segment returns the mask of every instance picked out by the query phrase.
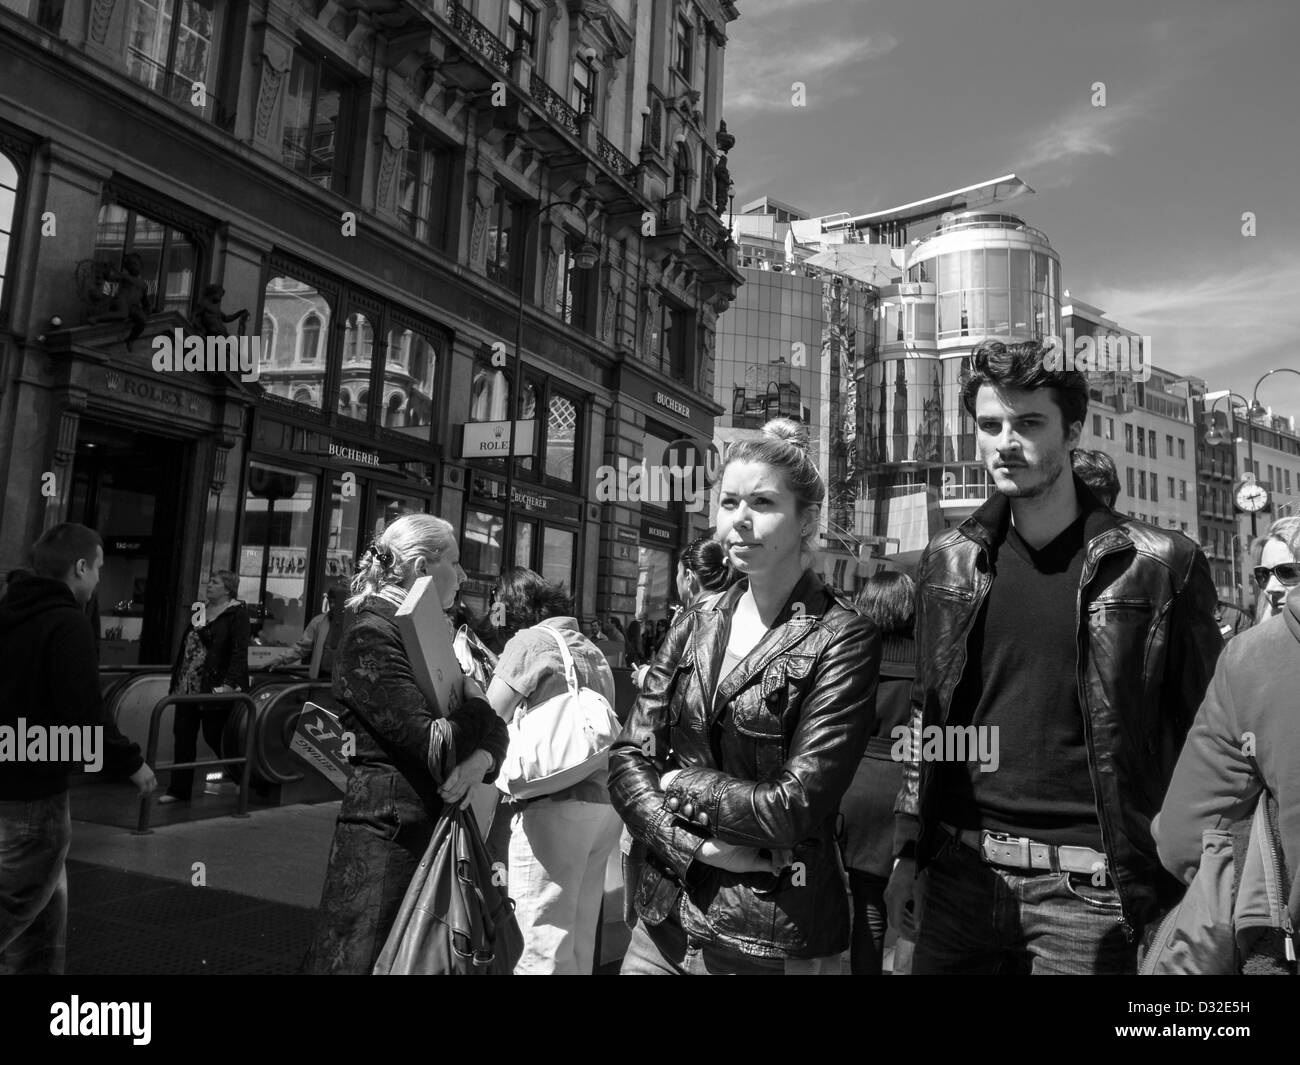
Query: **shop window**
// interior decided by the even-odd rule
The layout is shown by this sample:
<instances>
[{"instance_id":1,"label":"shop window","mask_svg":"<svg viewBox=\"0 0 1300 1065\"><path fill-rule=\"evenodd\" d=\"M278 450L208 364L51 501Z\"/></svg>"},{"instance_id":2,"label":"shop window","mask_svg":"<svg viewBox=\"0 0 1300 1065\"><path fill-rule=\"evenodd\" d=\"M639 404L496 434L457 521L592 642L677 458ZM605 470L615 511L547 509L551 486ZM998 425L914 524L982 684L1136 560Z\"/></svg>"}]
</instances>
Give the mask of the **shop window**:
<instances>
[{"instance_id":1,"label":"shop window","mask_svg":"<svg viewBox=\"0 0 1300 1065\"><path fill-rule=\"evenodd\" d=\"M261 624L259 635L263 643L286 645L299 639L310 616L315 613L305 598L311 569L309 559L314 514L316 481L310 474L252 461L246 480L239 569L239 597L248 604Z\"/></svg>"},{"instance_id":2,"label":"shop window","mask_svg":"<svg viewBox=\"0 0 1300 1065\"><path fill-rule=\"evenodd\" d=\"M360 548L361 513L362 493L356 489L344 495L341 477L332 479L330 510L328 519L325 575L329 584L349 585L355 573L355 561Z\"/></svg>"},{"instance_id":3,"label":"shop window","mask_svg":"<svg viewBox=\"0 0 1300 1065\"><path fill-rule=\"evenodd\" d=\"M385 403L383 427L423 440L428 440L431 432L438 349L435 339L420 330L403 327L392 327L388 333L388 351L384 375Z\"/></svg>"},{"instance_id":4,"label":"shop window","mask_svg":"<svg viewBox=\"0 0 1300 1065\"><path fill-rule=\"evenodd\" d=\"M464 532L461 542L461 565L468 573L494 577L501 572L503 552L503 518L495 513L471 509L466 512Z\"/></svg>"},{"instance_id":5,"label":"shop window","mask_svg":"<svg viewBox=\"0 0 1300 1065\"><path fill-rule=\"evenodd\" d=\"M563 396L552 394L549 405L545 449L545 475L569 482L574 481L576 475L575 462L578 411L575 404Z\"/></svg>"},{"instance_id":6,"label":"shop window","mask_svg":"<svg viewBox=\"0 0 1300 1065\"><path fill-rule=\"evenodd\" d=\"M406 496L385 489L377 489L375 493L375 505L371 520L371 536L377 538L397 518L413 514L427 513L427 500L420 497Z\"/></svg>"},{"instance_id":7,"label":"shop window","mask_svg":"<svg viewBox=\"0 0 1300 1065\"><path fill-rule=\"evenodd\" d=\"M271 345L270 351L263 350L263 362L269 365L263 371L261 380L268 393L319 409L324 390L332 308L332 299L314 285L285 274L279 274L269 280L264 293L263 343Z\"/></svg>"},{"instance_id":8,"label":"shop window","mask_svg":"<svg viewBox=\"0 0 1300 1065\"><path fill-rule=\"evenodd\" d=\"M416 238L439 249L444 248L452 154L421 130L413 126L408 128L407 141L403 154L397 198L397 213L403 227Z\"/></svg>"},{"instance_id":9,"label":"shop window","mask_svg":"<svg viewBox=\"0 0 1300 1065\"><path fill-rule=\"evenodd\" d=\"M537 415L537 407L538 389L535 384L525 381L518 408L518 417L520 421L536 421ZM531 475L535 468L533 455L520 456L517 461L520 468ZM537 427L534 424L535 441Z\"/></svg>"},{"instance_id":10,"label":"shop window","mask_svg":"<svg viewBox=\"0 0 1300 1065\"><path fill-rule=\"evenodd\" d=\"M203 85L208 109L216 106L210 92L216 72L215 49L217 26L214 0L132 0L127 17L126 67L129 75L152 90L189 108L193 107L193 88L196 83Z\"/></svg>"},{"instance_id":11,"label":"shop window","mask_svg":"<svg viewBox=\"0 0 1300 1065\"><path fill-rule=\"evenodd\" d=\"M352 106L352 90L344 79L323 62L302 52L295 52L284 100L284 119L282 137L282 162L317 185L345 194L350 140L347 118Z\"/></svg>"},{"instance_id":12,"label":"shop window","mask_svg":"<svg viewBox=\"0 0 1300 1065\"><path fill-rule=\"evenodd\" d=\"M512 52L517 51L531 57L536 57L537 20L538 16L537 10L530 4L515 0L510 0L508 7L508 20L506 40L507 46Z\"/></svg>"},{"instance_id":13,"label":"shop window","mask_svg":"<svg viewBox=\"0 0 1300 1065\"><path fill-rule=\"evenodd\" d=\"M509 382L504 372L484 365L477 365L474 371L471 388L470 413L469 420L473 422L492 421L504 421L508 416L508 400Z\"/></svg>"},{"instance_id":14,"label":"shop window","mask_svg":"<svg viewBox=\"0 0 1300 1065\"><path fill-rule=\"evenodd\" d=\"M638 573L635 616L640 625L643 636L651 639L658 620L670 618L669 606L673 592L674 567L671 553L666 550L643 546L638 549Z\"/></svg>"},{"instance_id":15,"label":"shop window","mask_svg":"<svg viewBox=\"0 0 1300 1065\"><path fill-rule=\"evenodd\" d=\"M338 410L340 414L362 421L368 420L368 405L359 400L362 395L369 396L364 387L370 378L374 345L374 328L369 316L355 311L347 317L343 342L342 374Z\"/></svg>"},{"instance_id":16,"label":"shop window","mask_svg":"<svg viewBox=\"0 0 1300 1065\"><path fill-rule=\"evenodd\" d=\"M486 274L489 278L514 289L519 285L522 260L520 245L523 241L517 241L514 236L523 232L522 222L523 204L510 196L497 185L490 210L487 234Z\"/></svg>"},{"instance_id":17,"label":"shop window","mask_svg":"<svg viewBox=\"0 0 1300 1065\"><path fill-rule=\"evenodd\" d=\"M6 286L9 275L9 264L11 244L15 243L13 239L19 184L19 172L15 162L7 155L0 151L0 309L5 306Z\"/></svg>"},{"instance_id":18,"label":"shop window","mask_svg":"<svg viewBox=\"0 0 1300 1065\"><path fill-rule=\"evenodd\" d=\"M108 202L99 209L94 256L97 262L105 263L117 272L124 272L126 257L137 255L141 262L141 274L149 288L149 313L173 310L188 315L191 309L195 276L199 268L199 251L194 236L132 207ZM105 293L116 283L109 281Z\"/></svg>"},{"instance_id":19,"label":"shop window","mask_svg":"<svg viewBox=\"0 0 1300 1065\"><path fill-rule=\"evenodd\" d=\"M564 586L568 591L573 592L574 551L576 539L575 532L548 525L543 528L543 552L541 574L547 581Z\"/></svg>"}]
</instances>

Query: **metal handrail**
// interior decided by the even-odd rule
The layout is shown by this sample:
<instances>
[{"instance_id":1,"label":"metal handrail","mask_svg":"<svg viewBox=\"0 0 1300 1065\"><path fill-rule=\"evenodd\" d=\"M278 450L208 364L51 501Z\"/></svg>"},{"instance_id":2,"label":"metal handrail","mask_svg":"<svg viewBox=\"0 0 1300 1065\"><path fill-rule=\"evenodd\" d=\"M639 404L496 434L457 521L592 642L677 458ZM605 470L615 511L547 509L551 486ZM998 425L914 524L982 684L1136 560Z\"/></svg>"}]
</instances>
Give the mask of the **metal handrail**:
<instances>
[{"instance_id":1,"label":"metal handrail","mask_svg":"<svg viewBox=\"0 0 1300 1065\"><path fill-rule=\"evenodd\" d=\"M214 765L243 765L236 813L231 816L247 819L251 766L251 749L256 706L250 693L236 692L231 693L165 696L156 703L151 713L150 725L144 764L151 766L155 771L198 768ZM154 766L157 750L162 712L170 706L219 704L226 702L237 705L247 711L248 725L242 757L209 759L197 761ZM142 796L138 824L134 834L151 834L152 795Z\"/></svg>"},{"instance_id":2,"label":"metal handrail","mask_svg":"<svg viewBox=\"0 0 1300 1065\"><path fill-rule=\"evenodd\" d=\"M292 683L272 693L266 701L267 709L278 699L295 696L301 693L311 693L303 700L304 704L314 695L319 695L322 687L328 693L331 689L331 683L318 679ZM301 782L306 776L302 771L288 777L273 771L273 767L263 765L260 771L265 775L271 776L270 770L275 774L271 782L280 784ZM301 716L301 708L298 715Z\"/></svg>"}]
</instances>

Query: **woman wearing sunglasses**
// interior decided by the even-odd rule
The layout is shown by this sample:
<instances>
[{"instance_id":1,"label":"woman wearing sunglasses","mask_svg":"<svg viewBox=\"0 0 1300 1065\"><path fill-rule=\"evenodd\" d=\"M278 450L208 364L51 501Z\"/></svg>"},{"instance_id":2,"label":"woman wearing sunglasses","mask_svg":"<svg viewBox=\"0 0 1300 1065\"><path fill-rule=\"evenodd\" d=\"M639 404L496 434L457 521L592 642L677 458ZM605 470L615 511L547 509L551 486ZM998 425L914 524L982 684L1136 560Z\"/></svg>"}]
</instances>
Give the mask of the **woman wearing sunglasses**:
<instances>
[{"instance_id":1,"label":"woman wearing sunglasses","mask_svg":"<svg viewBox=\"0 0 1300 1065\"><path fill-rule=\"evenodd\" d=\"M1265 787L1279 803L1279 840L1291 866L1300 852L1300 719L1296 702L1300 681L1300 516L1276 521L1264 542L1255 580L1260 588L1261 622L1230 641L1218 661L1215 675L1189 732L1160 813L1151 826L1162 864L1179 879L1189 883L1200 864L1203 831L1228 828L1250 818ZM1293 927L1300 928L1300 877L1293 877L1288 902Z\"/></svg>"},{"instance_id":2,"label":"woman wearing sunglasses","mask_svg":"<svg viewBox=\"0 0 1300 1065\"><path fill-rule=\"evenodd\" d=\"M1279 520L1273 524L1265 538L1257 544L1258 562L1253 571L1258 593L1256 619L1257 623L1279 614L1288 591L1300 584L1300 516L1291 516Z\"/></svg>"}]
</instances>

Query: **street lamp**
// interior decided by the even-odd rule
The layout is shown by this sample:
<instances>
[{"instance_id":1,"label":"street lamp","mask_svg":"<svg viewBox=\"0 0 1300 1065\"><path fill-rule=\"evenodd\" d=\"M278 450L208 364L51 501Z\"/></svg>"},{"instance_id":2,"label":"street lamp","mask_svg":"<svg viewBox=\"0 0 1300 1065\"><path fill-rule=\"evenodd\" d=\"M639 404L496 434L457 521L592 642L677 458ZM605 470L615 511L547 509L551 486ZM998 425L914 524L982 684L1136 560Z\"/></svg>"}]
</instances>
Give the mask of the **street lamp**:
<instances>
[{"instance_id":1,"label":"street lamp","mask_svg":"<svg viewBox=\"0 0 1300 1065\"><path fill-rule=\"evenodd\" d=\"M1254 418L1264 416L1267 412L1265 407L1258 401L1258 390L1263 381L1272 375L1280 372L1293 373L1300 377L1300 370L1282 367L1268 371L1259 378L1255 384L1253 392L1253 401L1250 407L1250 416Z\"/></svg>"},{"instance_id":2,"label":"street lamp","mask_svg":"<svg viewBox=\"0 0 1300 1065\"><path fill-rule=\"evenodd\" d=\"M502 538L503 564L513 515L513 486L515 462L514 450L518 399L522 394L522 351L526 290L528 275L528 241L534 224L554 208L577 206L566 201L560 200L541 205L535 209L523 213L520 227L522 231L522 246L520 250L518 295L514 352L511 359L511 373L507 383L508 441ZM587 270L595 266L599 259L599 251L585 234L583 242L574 255L574 265L580 269Z\"/></svg>"},{"instance_id":3,"label":"street lamp","mask_svg":"<svg viewBox=\"0 0 1300 1065\"><path fill-rule=\"evenodd\" d=\"M1229 441L1221 431L1214 422L1214 409L1219 401L1225 398L1238 399L1247 409L1248 413L1254 409L1243 396L1229 390L1206 393L1204 398L1211 401L1209 411L1211 418L1211 427L1205 434L1204 439L1209 446L1218 446ZM1247 463L1251 477L1254 478L1253 443L1253 433L1251 424L1248 417L1247 444L1248 448ZM1232 440L1238 440L1236 408L1229 404L1229 410L1232 421ZM1257 512L1251 512L1250 516L1252 537L1257 536Z\"/></svg>"},{"instance_id":4,"label":"street lamp","mask_svg":"<svg viewBox=\"0 0 1300 1065\"><path fill-rule=\"evenodd\" d=\"M1233 534L1230 543L1230 550L1232 566L1234 598L1234 605L1240 606L1245 600L1244 589L1239 581L1238 572L1238 541L1242 541L1244 547L1244 541L1240 534Z\"/></svg>"}]
</instances>

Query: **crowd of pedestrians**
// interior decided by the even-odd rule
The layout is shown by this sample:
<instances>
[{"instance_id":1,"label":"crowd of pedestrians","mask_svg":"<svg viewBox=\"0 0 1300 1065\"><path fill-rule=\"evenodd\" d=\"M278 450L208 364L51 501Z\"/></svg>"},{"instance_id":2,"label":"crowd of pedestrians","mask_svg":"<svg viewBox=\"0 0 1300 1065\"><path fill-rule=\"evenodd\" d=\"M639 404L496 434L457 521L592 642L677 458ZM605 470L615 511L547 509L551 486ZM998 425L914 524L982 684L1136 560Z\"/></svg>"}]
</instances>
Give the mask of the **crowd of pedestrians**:
<instances>
[{"instance_id":1,"label":"crowd of pedestrians","mask_svg":"<svg viewBox=\"0 0 1300 1065\"><path fill-rule=\"evenodd\" d=\"M1089 396L1083 374L1046 369L1041 346L987 341L976 349L961 394L995 492L969 519L933 538L914 573L877 572L851 601L817 574L815 542L826 489L800 423L780 418L725 453L714 532L689 544L678 561L673 619L580 618L565 589L522 567L504 570L495 586L493 627L466 611L454 527L433 515L396 518L366 550L345 603L341 589L274 666L309 660L311 675L328 677L354 743L306 973L372 972L442 816L472 806L511 899L524 946L515 973L590 973L596 966L607 865L620 850L631 941L620 967L625 975L839 973L934 973L1132 973L1160 918L1174 907L1200 864L1204 833L1249 820L1264 794L1275 803L1282 852L1300 854L1300 517L1278 520L1255 546L1258 623L1225 646L1209 566L1191 539L1115 513L1118 477L1107 455L1078 449ZM104 555L94 531L67 524L45 533L0 603L0 721L103 725L108 767L151 792L154 774L103 713L87 609ZM67 767L0 761L0 947L15 970L60 972L66 923ZM612 707L621 668L630 669L636 697L607 756L559 789L523 798L493 788L529 711L576 691ZM170 692L197 695L249 690L249 617L231 572L217 569L178 646ZM464 698L444 717L424 694L395 614L419 578L431 577L464 678ZM195 761L198 733L218 752L228 705L179 707L175 718L176 762ZM161 801L188 801L194 772L179 769ZM1286 881L1288 928L1300 923L1300 886Z\"/></svg>"}]
</instances>

